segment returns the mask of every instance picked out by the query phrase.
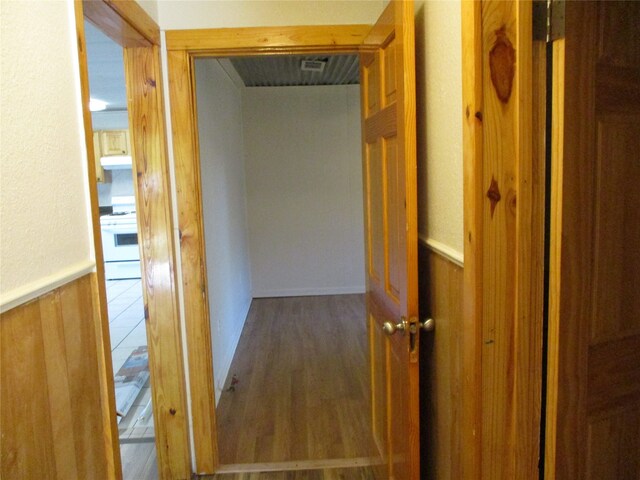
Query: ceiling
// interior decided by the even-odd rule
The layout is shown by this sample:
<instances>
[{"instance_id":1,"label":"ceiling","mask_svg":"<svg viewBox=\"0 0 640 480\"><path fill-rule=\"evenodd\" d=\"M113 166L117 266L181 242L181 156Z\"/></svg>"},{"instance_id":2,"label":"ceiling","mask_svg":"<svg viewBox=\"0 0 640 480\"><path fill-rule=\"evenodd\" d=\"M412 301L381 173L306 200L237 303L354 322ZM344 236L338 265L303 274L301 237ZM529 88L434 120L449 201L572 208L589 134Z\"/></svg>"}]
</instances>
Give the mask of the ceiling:
<instances>
[{"instance_id":1,"label":"ceiling","mask_svg":"<svg viewBox=\"0 0 640 480\"><path fill-rule=\"evenodd\" d=\"M107 102L107 110L112 111L126 110L127 103L124 70L123 49L89 22L85 21L85 35L86 39L90 89L91 97Z\"/></svg>"},{"instance_id":2,"label":"ceiling","mask_svg":"<svg viewBox=\"0 0 640 480\"><path fill-rule=\"evenodd\" d=\"M247 87L268 86L324 85L359 84L359 61L357 55L313 56L285 56L237 57L229 60ZM90 23L85 21L85 29L91 97L106 102L108 111L124 111L127 107L123 54L122 48ZM302 60L327 60L323 72L301 71Z\"/></svg>"},{"instance_id":3,"label":"ceiling","mask_svg":"<svg viewBox=\"0 0 640 480\"><path fill-rule=\"evenodd\" d=\"M310 56L282 55L284 56L241 57L231 58L230 61L247 87L272 86L320 85L342 85L359 83L359 62L358 55ZM322 72L301 71L301 64L303 60L326 60L326 64Z\"/></svg>"}]
</instances>

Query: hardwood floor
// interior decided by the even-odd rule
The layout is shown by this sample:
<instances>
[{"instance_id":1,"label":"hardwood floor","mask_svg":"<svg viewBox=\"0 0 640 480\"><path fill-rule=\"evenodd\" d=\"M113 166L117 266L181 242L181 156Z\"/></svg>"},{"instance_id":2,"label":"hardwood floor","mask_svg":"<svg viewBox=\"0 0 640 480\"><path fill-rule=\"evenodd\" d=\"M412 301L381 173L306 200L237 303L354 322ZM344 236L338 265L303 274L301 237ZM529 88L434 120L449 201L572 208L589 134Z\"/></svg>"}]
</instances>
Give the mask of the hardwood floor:
<instances>
[{"instance_id":1,"label":"hardwood floor","mask_svg":"<svg viewBox=\"0 0 640 480\"><path fill-rule=\"evenodd\" d=\"M372 468L368 466L363 467L333 468L263 472L235 473L223 473L214 475L193 477L202 480L374 480L375 478ZM158 478L156 450L154 444L131 444L121 445L123 472L123 480L157 480Z\"/></svg>"},{"instance_id":2,"label":"hardwood floor","mask_svg":"<svg viewBox=\"0 0 640 480\"><path fill-rule=\"evenodd\" d=\"M234 391L224 391L217 407L220 459L222 464L240 464L365 457L374 457L370 423L369 388L364 295L337 295L254 299L230 369L228 383L234 374L238 380Z\"/></svg>"},{"instance_id":3,"label":"hardwood floor","mask_svg":"<svg viewBox=\"0 0 640 480\"><path fill-rule=\"evenodd\" d=\"M374 480L375 478L371 467L356 467L352 468L321 469L309 470L288 471L274 472L240 473L232 474L219 474L207 477L197 477L202 480Z\"/></svg>"},{"instance_id":4,"label":"hardwood floor","mask_svg":"<svg viewBox=\"0 0 640 480\"><path fill-rule=\"evenodd\" d=\"M333 480L343 479L366 480L374 478L372 469L366 463L375 456L370 424L368 356L364 295L320 296L254 299L229 372L229 381L234 374L239 379L233 391L224 391L217 408L221 463L241 471L244 464L293 462L300 461L302 470L269 467L270 472L225 473L197 478L213 480ZM158 478L154 444L121 445L124 480L154 480ZM339 459L352 459L356 466L350 467L348 462Z\"/></svg>"}]
</instances>

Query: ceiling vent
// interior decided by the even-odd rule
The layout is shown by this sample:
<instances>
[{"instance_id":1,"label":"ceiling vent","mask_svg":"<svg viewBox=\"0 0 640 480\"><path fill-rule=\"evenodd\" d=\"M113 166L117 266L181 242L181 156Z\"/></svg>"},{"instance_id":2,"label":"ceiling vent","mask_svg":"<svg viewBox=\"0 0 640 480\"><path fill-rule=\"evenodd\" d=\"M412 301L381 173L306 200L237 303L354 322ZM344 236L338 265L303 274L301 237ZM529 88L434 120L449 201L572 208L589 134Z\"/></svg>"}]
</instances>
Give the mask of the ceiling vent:
<instances>
[{"instance_id":1,"label":"ceiling vent","mask_svg":"<svg viewBox=\"0 0 640 480\"><path fill-rule=\"evenodd\" d=\"M313 72L322 73L327 63L327 60L302 60L301 65L301 71L308 71Z\"/></svg>"}]
</instances>

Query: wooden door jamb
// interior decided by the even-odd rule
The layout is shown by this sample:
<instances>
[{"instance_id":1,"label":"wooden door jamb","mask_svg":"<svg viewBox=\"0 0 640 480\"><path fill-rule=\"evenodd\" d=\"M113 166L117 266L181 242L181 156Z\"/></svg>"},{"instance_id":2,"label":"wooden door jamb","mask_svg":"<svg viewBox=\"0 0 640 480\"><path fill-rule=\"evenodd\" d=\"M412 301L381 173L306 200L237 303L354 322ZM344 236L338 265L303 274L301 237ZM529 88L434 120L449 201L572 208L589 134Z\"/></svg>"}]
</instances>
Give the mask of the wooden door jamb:
<instances>
[{"instance_id":1,"label":"wooden door jamb","mask_svg":"<svg viewBox=\"0 0 640 480\"><path fill-rule=\"evenodd\" d=\"M180 328L175 261L162 85L159 50L160 28L136 2L111 0L89 1L75 0L75 11L86 149L89 163L88 175L100 308L101 325L97 327L100 367L104 375L100 382L107 446L110 478L122 479L110 345L108 317L95 168L91 114L89 110L89 91L84 24L85 17L124 48L125 72L129 101L129 113L135 178L134 185L138 208L138 226L141 249L142 282L149 349L149 366L151 375L158 470L162 479L187 478L191 477L191 458L188 431L185 378Z\"/></svg>"}]
</instances>

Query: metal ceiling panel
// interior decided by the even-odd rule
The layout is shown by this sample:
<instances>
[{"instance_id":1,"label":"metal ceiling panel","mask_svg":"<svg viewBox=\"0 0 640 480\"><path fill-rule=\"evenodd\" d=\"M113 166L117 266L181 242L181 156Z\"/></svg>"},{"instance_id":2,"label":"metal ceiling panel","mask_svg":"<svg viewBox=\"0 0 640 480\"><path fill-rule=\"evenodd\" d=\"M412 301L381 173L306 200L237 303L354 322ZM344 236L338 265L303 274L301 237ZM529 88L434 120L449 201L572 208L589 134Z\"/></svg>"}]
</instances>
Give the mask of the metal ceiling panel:
<instances>
[{"instance_id":1,"label":"metal ceiling panel","mask_svg":"<svg viewBox=\"0 0 640 480\"><path fill-rule=\"evenodd\" d=\"M238 57L229 59L247 87L274 86L334 85L359 84L359 60L357 55L311 56L300 56L285 55L281 56L253 57ZM327 60L323 72L302 71L301 66L303 60Z\"/></svg>"}]
</instances>

